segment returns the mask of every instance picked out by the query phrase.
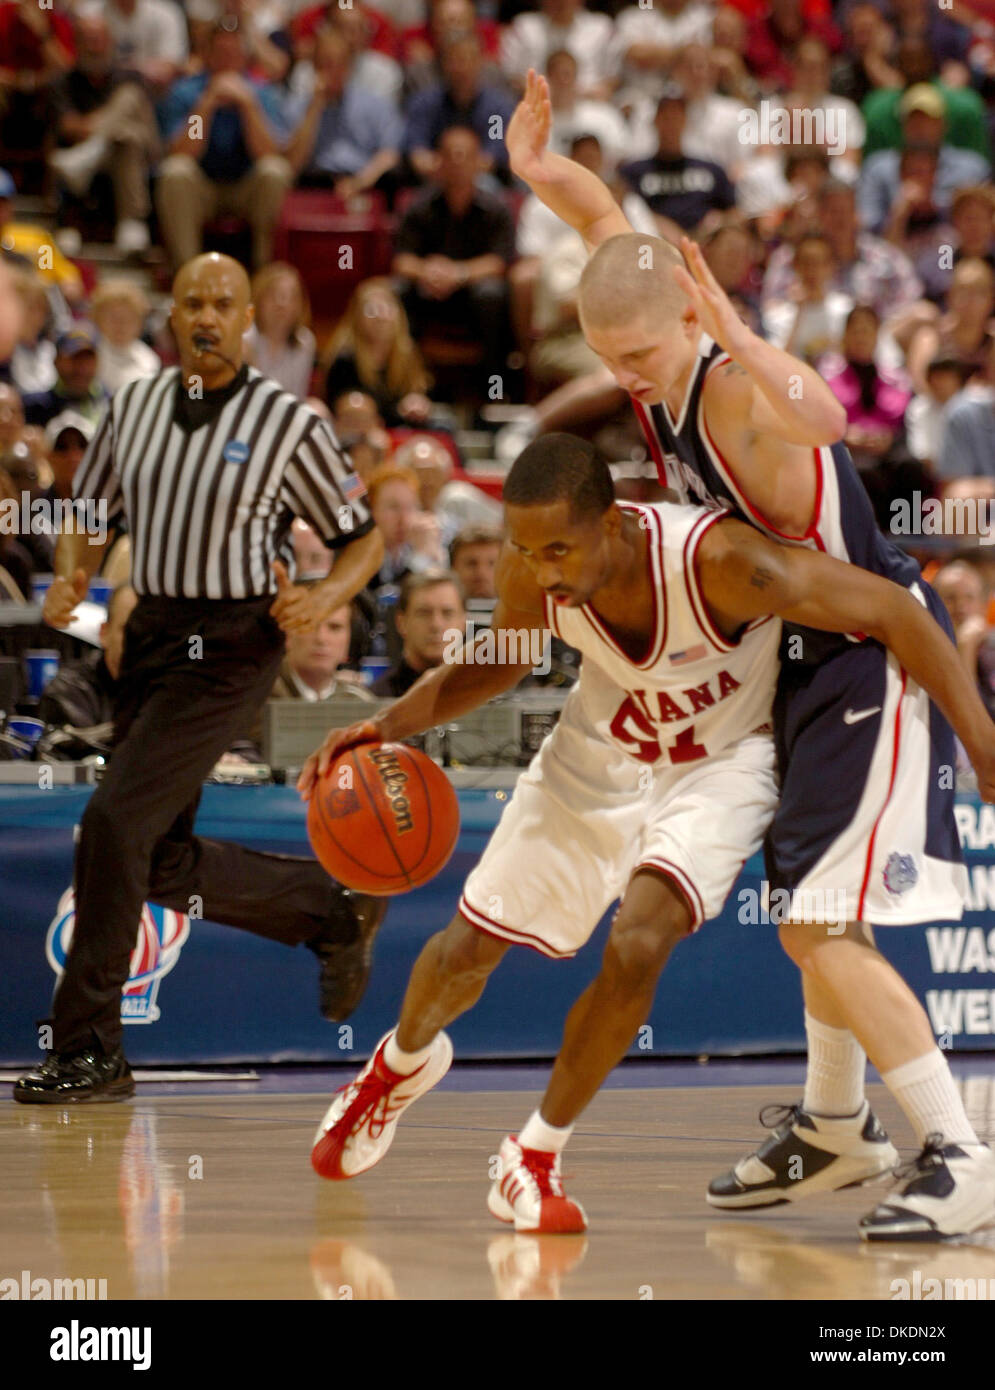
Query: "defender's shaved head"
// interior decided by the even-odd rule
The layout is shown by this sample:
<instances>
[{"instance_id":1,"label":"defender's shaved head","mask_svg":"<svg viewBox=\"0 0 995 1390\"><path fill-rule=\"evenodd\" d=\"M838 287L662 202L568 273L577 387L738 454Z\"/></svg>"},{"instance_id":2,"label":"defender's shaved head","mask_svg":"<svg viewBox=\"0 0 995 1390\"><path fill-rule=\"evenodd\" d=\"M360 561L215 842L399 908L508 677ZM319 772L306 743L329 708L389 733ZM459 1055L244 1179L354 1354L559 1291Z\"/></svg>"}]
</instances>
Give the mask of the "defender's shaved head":
<instances>
[{"instance_id":1,"label":"defender's shaved head","mask_svg":"<svg viewBox=\"0 0 995 1390\"><path fill-rule=\"evenodd\" d=\"M637 315L650 311L657 322L678 318L689 305L688 297L677 283L672 273L674 267L685 265L679 249L663 239L634 232L612 237L600 245L585 267L579 286L579 309L583 324L594 326L621 324Z\"/></svg>"}]
</instances>

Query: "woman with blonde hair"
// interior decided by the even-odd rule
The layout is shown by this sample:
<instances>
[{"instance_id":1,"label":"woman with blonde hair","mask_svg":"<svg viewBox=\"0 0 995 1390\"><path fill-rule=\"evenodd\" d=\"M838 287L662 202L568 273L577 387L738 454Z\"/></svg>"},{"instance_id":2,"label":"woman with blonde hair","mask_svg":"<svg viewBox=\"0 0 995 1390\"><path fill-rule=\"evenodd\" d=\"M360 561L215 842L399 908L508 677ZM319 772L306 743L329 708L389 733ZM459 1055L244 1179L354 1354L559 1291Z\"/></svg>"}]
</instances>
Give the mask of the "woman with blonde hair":
<instances>
[{"instance_id":1,"label":"woman with blonde hair","mask_svg":"<svg viewBox=\"0 0 995 1390\"><path fill-rule=\"evenodd\" d=\"M330 405L345 392L357 389L372 395L387 426L424 423L433 407L426 394L431 381L410 332L406 313L389 280L382 276L363 281L355 290L329 344L325 396Z\"/></svg>"},{"instance_id":2,"label":"woman with blonde hair","mask_svg":"<svg viewBox=\"0 0 995 1390\"><path fill-rule=\"evenodd\" d=\"M100 336L97 352L97 377L110 395L128 382L158 373L163 368L159 355L140 337L150 310L149 302L141 287L124 277L102 280L94 290L91 301L91 314Z\"/></svg>"},{"instance_id":3,"label":"woman with blonde hair","mask_svg":"<svg viewBox=\"0 0 995 1390\"><path fill-rule=\"evenodd\" d=\"M310 328L310 305L305 285L297 270L288 263L276 261L260 269L251 281L252 299L255 309L255 319L243 339L246 360L301 401L310 396L310 381L315 359L315 338Z\"/></svg>"}]
</instances>

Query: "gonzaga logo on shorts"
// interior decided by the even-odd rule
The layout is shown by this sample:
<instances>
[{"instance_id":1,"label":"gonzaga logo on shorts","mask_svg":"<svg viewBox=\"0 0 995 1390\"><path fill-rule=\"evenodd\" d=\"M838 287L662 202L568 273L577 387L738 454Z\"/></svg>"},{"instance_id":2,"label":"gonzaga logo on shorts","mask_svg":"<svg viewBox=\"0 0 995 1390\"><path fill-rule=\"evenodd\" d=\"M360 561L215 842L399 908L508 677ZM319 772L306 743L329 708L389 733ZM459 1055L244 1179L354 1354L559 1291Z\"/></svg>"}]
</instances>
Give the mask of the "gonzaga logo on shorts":
<instances>
[{"instance_id":1,"label":"gonzaga logo on shorts","mask_svg":"<svg viewBox=\"0 0 995 1390\"><path fill-rule=\"evenodd\" d=\"M913 887L918 880L918 872L913 855L892 852L889 856L883 871L883 881L888 892L897 896Z\"/></svg>"},{"instance_id":2,"label":"gonzaga logo on shorts","mask_svg":"<svg viewBox=\"0 0 995 1390\"><path fill-rule=\"evenodd\" d=\"M123 1023L153 1023L161 1016L156 1001L161 979L176 965L182 946L189 936L189 919L186 914L146 902L142 910L136 945L131 957L128 980L122 991L121 1016ZM58 976L63 972L75 922L74 890L70 887L62 896L47 934L46 945L47 959Z\"/></svg>"}]
</instances>

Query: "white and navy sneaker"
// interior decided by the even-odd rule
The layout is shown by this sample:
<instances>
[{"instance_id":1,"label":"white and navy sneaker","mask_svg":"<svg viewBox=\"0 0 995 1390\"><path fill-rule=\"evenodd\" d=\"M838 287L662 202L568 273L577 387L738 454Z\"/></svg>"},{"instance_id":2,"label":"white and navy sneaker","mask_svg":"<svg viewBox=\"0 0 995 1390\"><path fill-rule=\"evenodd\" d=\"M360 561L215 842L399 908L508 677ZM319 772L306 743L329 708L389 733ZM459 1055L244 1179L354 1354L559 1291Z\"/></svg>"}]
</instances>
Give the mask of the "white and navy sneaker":
<instances>
[{"instance_id":1,"label":"white and navy sneaker","mask_svg":"<svg viewBox=\"0 0 995 1390\"><path fill-rule=\"evenodd\" d=\"M860 1221L860 1236L867 1241L906 1241L927 1242L967 1235L995 1223L995 1155L987 1144L945 1143L942 1134L930 1134L917 1158L895 1169L901 1186Z\"/></svg>"},{"instance_id":2,"label":"white and navy sneaker","mask_svg":"<svg viewBox=\"0 0 995 1390\"><path fill-rule=\"evenodd\" d=\"M798 1106L765 1106L760 1113L760 1122L775 1132L755 1151L737 1163L733 1169L710 1182L707 1195L709 1205L725 1209L749 1209L797 1201L812 1195L873 1182L892 1171L899 1155L865 1101L856 1115L842 1118L817 1116Z\"/></svg>"}]
</instances>

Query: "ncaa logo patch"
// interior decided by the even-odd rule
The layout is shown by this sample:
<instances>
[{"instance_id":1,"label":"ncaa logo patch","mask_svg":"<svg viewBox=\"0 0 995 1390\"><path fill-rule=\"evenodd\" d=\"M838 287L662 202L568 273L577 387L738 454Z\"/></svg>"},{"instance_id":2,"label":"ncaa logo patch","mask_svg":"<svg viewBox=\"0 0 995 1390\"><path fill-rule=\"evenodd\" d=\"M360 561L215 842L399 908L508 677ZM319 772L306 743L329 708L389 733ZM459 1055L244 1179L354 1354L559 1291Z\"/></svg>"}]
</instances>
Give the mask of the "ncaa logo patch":
<instances>
[{"instance_id":1,"label":"ncaa logo patch","mask_svg":"<svg viewBox=\"0 0 995 1390\"><path fill-rule=\"evenodd\" d=\"M890 894L898 896L914 886L918 880L919 875L913 856L891 852L883 870L883 879L885 887Z\"/></svg>"},{"instance_id":2,"label":"ncaa logo patch","mask_svg":"<svg viewBox=\"0 0 995 1390\"><path fill-rule=\"evenodd\" d=\"M161 1016L156 1000L161 979L176 965L182 947L189 935L190 925L188 915L147 902L142 909L136 944L130 959L129 977L122 990L121 1017L123 1023L153 1023ZM75 906L74 893L71 886L61 896L46 938L46 957L58 977L63 973L75 923Z\"/></svg>"},{"instance_id":3,"label":"ncaa logo patch","mask_svg":"<svg viewBox=\"0 0 995 1390\"><path fill-rule=\"evenodd\" d=\"M222 457L226 462L239 464L243 463L249 458L250 452L249 446L244 441L234 440L227 443L222 452Z\"/></svg>"}]
</instances>

